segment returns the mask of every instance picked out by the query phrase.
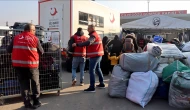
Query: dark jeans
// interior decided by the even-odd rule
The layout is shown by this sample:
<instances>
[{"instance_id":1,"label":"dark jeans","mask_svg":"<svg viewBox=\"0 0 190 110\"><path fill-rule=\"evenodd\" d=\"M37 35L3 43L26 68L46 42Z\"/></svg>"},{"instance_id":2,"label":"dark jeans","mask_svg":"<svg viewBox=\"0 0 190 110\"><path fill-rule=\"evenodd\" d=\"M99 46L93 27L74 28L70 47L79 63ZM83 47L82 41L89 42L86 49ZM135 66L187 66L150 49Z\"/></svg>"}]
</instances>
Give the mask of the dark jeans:
<instances>
[{"instance_id":1,"label":"dark jeans","mask_svg":"<svg viewBox=\"0 0 190 110\"><path fill-rule=\"evenodd\" d=\"M102 57L100 56L98 57L94 57L89 59L89 67L90 81L90 88L95 88L95 72L96 72L99 78L99 80L100 84L104 84L103 79L104 79L102 73L100 66L100 61L101 63Z\"/></svg>"},{"instance_id":2,"label":"dark jeans","mask_svg":"<svg viewBox=\"0 0 190 110\"><path fill-rule=\"evenodd\" d=\"M40 92L39 74L39 72L38 68L30 68L16 67L15 70L18 76L19 82L20 82L21 92L22 98L24 99L24 103L25 105L29 104L30 100L29 93L31 88L32 90L32 98L34 102L39 100ZM31 87L30 89L30 85L31 83Z\"/></svg>"},{"instance_id":3,"label":"dark jeans","mask_svg":"<svg viewBox=\"0 0 190 110\"><path fill-rule=\"evenodd\" d=\"M110 65L110 72L112 73L114 66L115 65Z\"/></svg>"}]
</instances>

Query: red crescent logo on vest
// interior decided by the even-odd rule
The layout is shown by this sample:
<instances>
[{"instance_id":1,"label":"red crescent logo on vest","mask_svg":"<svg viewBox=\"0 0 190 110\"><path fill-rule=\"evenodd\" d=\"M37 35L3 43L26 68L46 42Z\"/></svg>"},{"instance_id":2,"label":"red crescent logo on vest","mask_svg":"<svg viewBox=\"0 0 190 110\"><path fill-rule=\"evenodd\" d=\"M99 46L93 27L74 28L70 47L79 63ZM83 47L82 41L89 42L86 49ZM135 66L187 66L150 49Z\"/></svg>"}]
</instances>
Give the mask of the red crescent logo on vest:
<instances>
[{"instance_id":1,"label":"red crescent logo on vest","mask_svg":"<svg viewBox=\"0 0 190 110\"><path fill-rule=\"evenodd\" d=\"M55 16L57 13L57 9L55 8L51 8L51 13L50 11L51 16Z\"/></svg>"},{"instance_id":2,"label":"red crescent logo on vest","mask_svg":"<svg viewBox=\"0 0 190 110\"><path fill-rule=\"evenodd\" d=\"M114 23L115 19L114 14L112 13L110 13L110 22L113 23Z\"/></svg>"}]
</instances>

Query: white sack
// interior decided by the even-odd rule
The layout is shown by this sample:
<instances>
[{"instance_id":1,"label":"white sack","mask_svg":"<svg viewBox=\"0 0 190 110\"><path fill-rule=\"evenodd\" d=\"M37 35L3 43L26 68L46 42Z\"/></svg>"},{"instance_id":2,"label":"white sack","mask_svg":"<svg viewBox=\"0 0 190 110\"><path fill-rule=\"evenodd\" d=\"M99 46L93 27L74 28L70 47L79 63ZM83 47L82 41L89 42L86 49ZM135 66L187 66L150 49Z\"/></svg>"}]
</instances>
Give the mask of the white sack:
<instances>
[{"instance_id":1,"label":"white sack","mask_svg":"<svg viewBox=\"0 0 190 110\"><path fill-rule=\"evenodd\" d=\"M132 72L146 72L150 70L154 70L157 66L159 62L157 58L147 52L142 52L144 53L125 53L121 55L119 63L124 70Z\"/></svg>"},{"instance_id":2,"label":"white sack","mask_svg":"<svg viewBox=\"0 0 190 110\"><path fill-rule=\"evenodd\" d=\"M154 73L159 77L157 78L162 78L162 72L165 67L169 65L167 64L159 64L158 66L154 71Z\"/></svg>"},{"instance_id":3,"label":"white sack","mask_svg":"<svg viewBox=\"0 0 190 110\"><path fill-rule=\"evenodd\" d=\"M190 42L187 42L182 49L182 51L190 52Z\"/></svg>"},{"instance_id":4,"label":"white sack","mask_svg":"<svg viewBox=\"0 0 190 110\"><path fill-rule=\"evenodd\" d=\"M136 103L141 105L144 108L151 99L157 88L158 84L158 79L157 75L153 72L151 71L147 71L149 72L136 72L132 73L131 78L130 76L128 87L126 93L126 98Z\"/></svg>"},{"instance_id":5,"label":"white sack","mask_svg":"<svg viewBox=\"0 0 190 110\"><path fill-rule=\"evenodd\" d=\"M185 60L188 65L186 65L190 67L190 52L183 52L183 55L188 58L186 59Z\"/></svg>"},{"instance_id":6,"label":"white sack","mask_svg":"<svg viewBox=\"0 0 190 110\"><path fill-rule=\"evenodd\" d=\"M175 58L179 59L184 57L183 53L181 52L175 44L160 43L158 43L156 44L162 48L162 52L161 56L163 56L159 58L159 60L161 64L166 63L170 64L171 63L175 61L175 59L173 58ZM166 58L163 58L164 57Z\"/></svg>"},{"instance_id":7,"label":"white sack","mask_svg":"<svg viewBox=\"0 0 190 110\"><path fill-rule=\"evenodd\" d=\"M111 77L109 81L108 88L108 92L111 97L125 97L126 95L126 91L128 83L129 77L130 77L130 73L123 70L122 69L119 65L115 65L117 66L114 66L113 71Z\"/></svg>"},{"instance_id":8,"label":"white sack","mask_svg":"<svg viewBox=\"0 0 190 110\"><path fill-rule=\"evenodd\" d=\"M148 53L156 57L160 56L162 54L162 50L160 46L159 46L154 43L148 43L147 48Z\"/></svg>"}]
</instances>

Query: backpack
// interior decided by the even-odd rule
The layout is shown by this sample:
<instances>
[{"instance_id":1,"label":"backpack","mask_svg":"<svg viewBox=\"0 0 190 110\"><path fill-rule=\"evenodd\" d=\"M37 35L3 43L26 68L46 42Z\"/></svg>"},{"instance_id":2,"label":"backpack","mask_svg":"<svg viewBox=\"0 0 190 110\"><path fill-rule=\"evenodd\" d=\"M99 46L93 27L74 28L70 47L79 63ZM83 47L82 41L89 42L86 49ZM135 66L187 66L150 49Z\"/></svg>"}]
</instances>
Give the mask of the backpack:
<instances>
[{"instance_id":1,"label":"backpack","mask_svg":"<svg viewBox=\"0 0 190 110\"><path fill-rule=\"evenodd\" d=\"M74 37L73 35L69 40L68 43L68 51L71 55L74 51L74 47L72 47L72 44L75 43L73 36Z\"/></svg>"},{"instance_id":2,"label":"backpack","mask_svg":"<svg viewBox=\"0 0 190 110\"><path fill-rule=\"evenodd\" d=\"M122 49L123 53L130 53L134 52L134 48L133 39L129 38L125 38L123 46L123 51Z\"/></svg>"}]
</instances>

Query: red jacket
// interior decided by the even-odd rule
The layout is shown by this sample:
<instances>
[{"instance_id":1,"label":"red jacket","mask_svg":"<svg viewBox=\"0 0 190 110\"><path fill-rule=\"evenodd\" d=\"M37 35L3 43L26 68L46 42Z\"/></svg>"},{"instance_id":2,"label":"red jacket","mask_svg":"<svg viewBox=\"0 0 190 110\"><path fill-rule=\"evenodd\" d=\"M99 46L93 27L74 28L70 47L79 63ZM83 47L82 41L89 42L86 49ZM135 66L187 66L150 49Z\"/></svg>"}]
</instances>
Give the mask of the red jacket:
<instances>
[{"instance_id":1,"label":"red jacket","mask_svg":"<svg viewBox=\"0 0 190 110\"><path fill-rule=\"evenodd\" d=\"M104 54L103 45L102 44L102 40L100 36L94 31L91 35L95 36L95 42L87 47L87 56L91 58L92 57L103 56Z\"/></svg>"},{"instance_id":2,"label":"red jacket","mask_svg":"<svg viewBox=\"0 0 190 110\"><path fill-rule=\"evenodd\" d=\"M34 35L28 32L24 32L14 37L13 45L12 58L12 63L14 67L20 67L37 68L39 65L39 55L37 51L38 42L38 38Z\"/></svg>"},{"instance_id":3,"label":"red jacket","mask_svg":"<svg viewBox=\"0 0 190 110\"><path fill-rule=\"evenodd\" d=\"M74 49L73 56L76 57L85 57L86 55L86 46L82 47L77 47L77 45ZM75 43L81 43L86 41L87 39L87 37L85 36L79 36L75 35L73 36L74 38Z\"/></svg>"}]
</instances>

